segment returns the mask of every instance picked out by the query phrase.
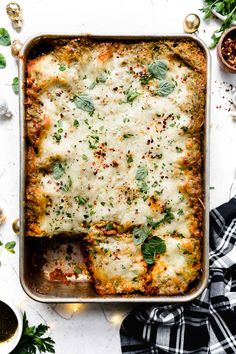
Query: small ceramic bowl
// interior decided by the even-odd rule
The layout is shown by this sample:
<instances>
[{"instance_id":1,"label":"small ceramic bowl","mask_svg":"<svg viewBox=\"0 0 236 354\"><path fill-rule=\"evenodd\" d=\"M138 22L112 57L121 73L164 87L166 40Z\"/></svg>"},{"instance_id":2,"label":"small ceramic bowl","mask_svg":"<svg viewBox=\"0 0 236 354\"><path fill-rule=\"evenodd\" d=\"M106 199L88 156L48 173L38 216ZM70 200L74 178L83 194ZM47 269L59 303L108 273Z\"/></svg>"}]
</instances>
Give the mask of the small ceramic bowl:
<instances>
[{"instance_id":1,"label":"small ceramic bowl","mask_svg":"<svg viewBox=\"0 0 236 354\"><path fill-rule=\"evenodd\" d=\"M231 73L236 73L236 67L230 65L224 58L222 52L222 45L227 38L236 36L236 26L234 26L232 27L223 33L217 46L217 54L219 62L223 70L224 70Z\"/></svg>"},{"instance_id":2,"label":"small ceramic bowl","mask_svg":"<svg viewBox=\"0 0 236 354\"><path fill-rule=\"evenodd\" d=\"M17 318L18 324L18 326L14 334L11 338L6 341L2 342L0 342L0 353L3 354L9 354L17 345L21 337L23 329L23 317L21 311L9 300L4 297L1 297L0 295L0 300L10 307L15 314Z\"/></svg>"}]
</instances>

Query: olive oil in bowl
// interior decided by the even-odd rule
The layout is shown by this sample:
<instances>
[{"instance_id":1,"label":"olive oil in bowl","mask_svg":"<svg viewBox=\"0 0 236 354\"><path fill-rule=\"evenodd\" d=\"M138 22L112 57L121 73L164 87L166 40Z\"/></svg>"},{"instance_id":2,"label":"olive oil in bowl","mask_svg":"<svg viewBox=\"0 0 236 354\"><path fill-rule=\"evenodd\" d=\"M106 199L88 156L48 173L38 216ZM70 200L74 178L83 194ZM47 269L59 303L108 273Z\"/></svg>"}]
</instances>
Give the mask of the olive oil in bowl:
<instances>
[{"instance_id":1,"label":"olive oil in bowl","mask_svg":"<svg viewBox=\"0 0 236 354\"><path fill-rule=\"evenodd\" d=\"M0 343L7 341L14 335L17 329L18 325L18 320L13 310L5 303L1 301L0 302Z\"/></svg>"}]
</instances>

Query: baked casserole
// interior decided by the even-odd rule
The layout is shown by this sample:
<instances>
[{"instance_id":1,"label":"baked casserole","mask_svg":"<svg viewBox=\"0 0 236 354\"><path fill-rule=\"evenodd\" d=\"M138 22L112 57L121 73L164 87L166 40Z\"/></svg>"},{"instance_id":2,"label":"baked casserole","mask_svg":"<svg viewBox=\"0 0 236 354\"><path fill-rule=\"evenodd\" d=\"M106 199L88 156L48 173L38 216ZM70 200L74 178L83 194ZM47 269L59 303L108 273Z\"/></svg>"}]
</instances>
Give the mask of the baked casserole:
<instances>
[{"instance_id":1,"label":"baked casserole","mask_svg":"<svg viewBox=\"0 0 236 354\"><path fill-rule=\"evenodd\" d=\"M176 40L172 39L140 42L116 41L105 42L93 40L88 37L55 42L51 49L27 61L26 103L26 123L28 143L27 159L26 216L26 235L37 237L63 235L80 236L85 249L87 264L97 292L101 294L133 293L137 291L148 294L173 295L185 293L201 273L201 241L203 234L203 215L202 140L205 111L206 60L202 49L191 39Z\"/></svg>"}]
</instances>

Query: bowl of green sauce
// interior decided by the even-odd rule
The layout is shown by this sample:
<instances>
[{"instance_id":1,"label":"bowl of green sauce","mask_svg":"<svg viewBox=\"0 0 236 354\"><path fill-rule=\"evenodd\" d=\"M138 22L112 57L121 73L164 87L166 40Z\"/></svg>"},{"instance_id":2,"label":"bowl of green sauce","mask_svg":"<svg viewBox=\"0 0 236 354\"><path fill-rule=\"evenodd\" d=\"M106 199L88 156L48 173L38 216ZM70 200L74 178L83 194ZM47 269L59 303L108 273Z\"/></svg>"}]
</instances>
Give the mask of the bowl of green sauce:
<instances>
[{"instance_id":1,"label":"bowl of green sauce","mask_svg":"<svg viewBox=\"0 0 236 354\"><path fill-rule=\"evenodd\" d=\"M9 354L17 345L19 341L22 334L23 326L23 319L22 314L18 308L9 300L0 296L0 354Z\"/></svg>"}]
</instances>

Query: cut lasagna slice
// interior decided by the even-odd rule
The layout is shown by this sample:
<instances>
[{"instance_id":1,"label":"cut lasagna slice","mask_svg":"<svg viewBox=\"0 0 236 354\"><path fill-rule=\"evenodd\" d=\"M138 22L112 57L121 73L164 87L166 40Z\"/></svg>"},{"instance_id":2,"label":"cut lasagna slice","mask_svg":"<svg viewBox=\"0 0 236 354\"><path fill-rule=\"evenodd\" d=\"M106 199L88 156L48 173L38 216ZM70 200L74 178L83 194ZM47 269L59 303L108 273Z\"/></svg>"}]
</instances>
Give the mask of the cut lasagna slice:
<instances>
[{"instance_id":1,"label":"cut lasagna slice","mask_svg":"<svg viewBox=\"0 0 236 354\"><path fill-rule=\"evenodd\" d=\"M162 238L164 239L166 246L166 252L163 253L156 256L155 262L150 274L151 278L150 282L147 286L147 292L149 293L163 295L174 295L184 293L188 288L191 282L195 280L198 277L201 266L200 240L197 238L184 238L167 236Z\"/></svg>"},{"instance_id":2,"label":"cut lasagna slice","mask_svg":"<svg viewBox=\"0 0 236 354\"><path fill-rule=\"evenodd\" d=\"M132 239L132 234L120 234L113 230L103 231L99 229L94 229L86 238L88 245L88 255L89 266L94 282L96 290L100 295L111 294L132 293L136 291L144 292L147 273L147 265L143 257L141 250L141 246L135 246Z\"/></svg>"}]
</instances>

